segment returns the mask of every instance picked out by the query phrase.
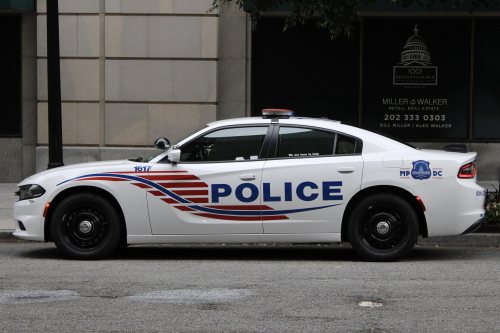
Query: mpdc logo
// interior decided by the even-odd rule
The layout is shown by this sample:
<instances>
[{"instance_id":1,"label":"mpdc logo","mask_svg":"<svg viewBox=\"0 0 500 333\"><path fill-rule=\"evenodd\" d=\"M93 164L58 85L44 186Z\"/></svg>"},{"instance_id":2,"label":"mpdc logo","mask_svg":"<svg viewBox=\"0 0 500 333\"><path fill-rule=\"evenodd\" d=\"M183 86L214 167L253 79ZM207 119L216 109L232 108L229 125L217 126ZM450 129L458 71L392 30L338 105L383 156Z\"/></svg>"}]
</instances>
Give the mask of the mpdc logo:
<instances>
[{"instance_id":1,"label":"mpdc logo","mask_svg":"<svg viewBox=\"0 0 500 333\"><path fill-rule=\"evenodd\" d=\"M431 176L430 162L428 162L421 160L416 161L412 162L413 167L411 171L411 176L415 179L423 180L425 179L429 179Z\"/></svg>"}]
</instances>

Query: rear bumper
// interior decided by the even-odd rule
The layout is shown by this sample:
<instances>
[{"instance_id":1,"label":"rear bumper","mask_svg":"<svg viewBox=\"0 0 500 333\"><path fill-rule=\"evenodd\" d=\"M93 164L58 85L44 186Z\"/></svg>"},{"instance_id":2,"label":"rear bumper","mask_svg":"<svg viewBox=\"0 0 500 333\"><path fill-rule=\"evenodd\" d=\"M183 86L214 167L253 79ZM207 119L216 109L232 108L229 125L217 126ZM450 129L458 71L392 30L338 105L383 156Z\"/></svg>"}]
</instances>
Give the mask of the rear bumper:
<instances>
[{"instance_id":1,"label":"rear bumper","mask_svg":"<svg viewBox=\"0 0 500 333\"><path fill-rule=\"evenodd\" d=\"M478 220L473 224L466 230L462 233L462 235L474 232L475 231L483 224L484 218L482 218Z\"/></svg>"},{"instance_id":2,"label":"rear bumper","mask_svg":"<svg viewBox=\"0 0 500 333\"><path fill-rule=\"evenodd\" d=\"M485 214L484 207L484 189L478 185L473 179L461 179L454 177L448 178L413 187L413 194L419 196L422 200L427 209L424 214L426 218L428 233L428 237L449 236L453 236L473 232L480 224L479 220L483 219Z\"/></svg>"}]
</instances>

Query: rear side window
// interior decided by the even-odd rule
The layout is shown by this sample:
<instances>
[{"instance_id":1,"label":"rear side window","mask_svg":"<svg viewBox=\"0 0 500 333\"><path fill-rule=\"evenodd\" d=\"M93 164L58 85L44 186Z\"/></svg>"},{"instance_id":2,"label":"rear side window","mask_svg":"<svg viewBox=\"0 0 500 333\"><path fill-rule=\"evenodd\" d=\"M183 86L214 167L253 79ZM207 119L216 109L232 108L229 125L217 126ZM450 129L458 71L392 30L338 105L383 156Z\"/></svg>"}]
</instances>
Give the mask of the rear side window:
<instances>
[{"instance_id":1,"label":"rear side window","mask_svg":"<svg viewBox=\"0 0 500 333\"><path fill-rule=\"evenodd\" d=\"M194 140L186 144L181 147L181 162L209 162L232 161L255 160L259 159L260 152L269 126L263 126L261 127L250 127L230 128L214 131L200 138Z\"/></svg>"},{"instance_id":2,"label":"rear side window","mask_svg":"<svg viewBox=\"0 0 500 333\"><path fill-rule=\"evenodd\" d=\"M356 142L354 138L349 137L342 135L339 134L337 137L337 144L335 152L336 155L340 155L353 154L355 153Z\"/></svg>"},{"instance_id":3,"label":"rear side window","mask_svg":"<svg viewBox=\"0 0 500 333\"><path fill-rule=\"evenodd\" d=\"M335 133L311 129L303 128L280 127L279 132L276 154L276 158L293 157L302 157L328 155L333 155L334 151L335 137Z\"/></svg>"}]
</instances>

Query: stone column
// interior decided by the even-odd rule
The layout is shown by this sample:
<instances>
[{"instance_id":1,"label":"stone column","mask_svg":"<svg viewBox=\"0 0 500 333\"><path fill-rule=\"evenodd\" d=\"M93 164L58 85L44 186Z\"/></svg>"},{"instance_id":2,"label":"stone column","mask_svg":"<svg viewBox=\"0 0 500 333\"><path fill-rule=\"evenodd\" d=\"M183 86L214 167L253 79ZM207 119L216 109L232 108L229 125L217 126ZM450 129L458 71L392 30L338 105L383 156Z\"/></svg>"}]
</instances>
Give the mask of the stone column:
<instances>
[{"instance_id":1,"label":"stone column","mask_svg":"<svg viewBox=\"0 0 500 333\"><path fill-rule=\"evenodd\" d=\"M218 119L226 119L240 117L244 117L250 114L250 83L249 76L250 54L250 37L248 19L248 15L235 4L227 6L221 6L220 11L219 48L219 68L218 79L219 90L218 99L219 103L218 114Z\"/></svg>"}]
</instances>

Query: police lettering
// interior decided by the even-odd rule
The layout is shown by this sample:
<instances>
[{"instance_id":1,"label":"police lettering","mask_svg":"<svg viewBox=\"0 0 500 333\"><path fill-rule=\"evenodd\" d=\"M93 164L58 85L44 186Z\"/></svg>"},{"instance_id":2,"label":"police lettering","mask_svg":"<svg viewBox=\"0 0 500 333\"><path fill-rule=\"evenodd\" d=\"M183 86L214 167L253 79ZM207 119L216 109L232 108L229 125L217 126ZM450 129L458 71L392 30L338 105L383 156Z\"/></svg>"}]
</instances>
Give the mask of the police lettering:
<instances>
[{"instance_id":1,"label":"police lettering","mask_svg":"<svg viewBox=\"0 0 500 333\"><path fill-rule=\"evenodd\" d=\"M255 201L258 197L259 193L259 191L256 185L249 183L244 183L239 185L236 189L235 194L238 200L246 203ZM249 197L245 197L243 194L243 189L249 189L251 193Z\"/></svg>"},{"instance_id":2,"label":"police lettering","mask_svg":"<svg viewBox=\"0 0 500 333\"><path fill-rule=\"evenodd\" d=\"M212 184L211 188L212 196L212 203L219 203L219 198L222 197L226 197L230 195L232 191L231 187L229 185L225 184Z\"/></svg>"},{"instance_id":3,"label":"police lettering","mask_svg":"<svg viewBox=\"0 0 500 333\"><path fill-rule=\"evenodd\" d=\"M328 181L322 182L322 187L320 192L318 185L313 182L308 181L298 184L295 190L295 194L298 199L302 201L313 201L321 196L322 201L343 200L341 193L342 181ZM284 195L278 195L275 193L271 193L271 183L263 183L262 189L263 191L263 202L270 202L293 201L293 184L287 181L284 185ZM253 202L259 198L259 188L255 185L251 183L243 183L236 187L234 192L236 199L241 202L248 203ZM211 184L211 193L212 203L220 203L220 198L229 197L233 192L231 186L227 184Z\"/></svg>"}]
</instances>

